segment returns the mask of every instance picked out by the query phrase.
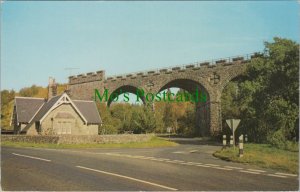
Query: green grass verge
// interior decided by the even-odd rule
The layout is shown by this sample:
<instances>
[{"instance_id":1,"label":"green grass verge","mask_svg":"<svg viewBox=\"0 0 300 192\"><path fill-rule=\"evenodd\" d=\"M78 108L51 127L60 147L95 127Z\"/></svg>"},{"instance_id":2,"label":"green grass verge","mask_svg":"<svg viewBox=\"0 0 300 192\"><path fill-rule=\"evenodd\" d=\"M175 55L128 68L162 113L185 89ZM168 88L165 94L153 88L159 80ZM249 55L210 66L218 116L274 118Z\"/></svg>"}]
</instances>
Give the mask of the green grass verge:
<instances>
[{"instance_id":1,"label":"green grass verge","mask_svg":"<svg viewBox=\"0 0 300 192\"><path fill-rule=\"evenodd\" d=\"M145 142L140 142L120 143L115 143L95 144L61 144L41 143L37 143L17 142L13 142L9 141L1 142L2 147L3 146L20 147L25 147L46 148L146 148L161 147L165 147L176 146L177 144L173 142L160 138L156 137L152 137L149 141Z\"/></svg>"},{"instance_id":2,"label":"green grass verge","mask_svg":"<svg viewBox=\"0 0 300 192\"><path fill-rule=\"evenodd\" d=\"M238 152L239 150L236 146L235 150L232 148L228 148L214 152L214 156L219 158L225 160L242 163L256 165L260 167L273 169L286 172L293 173L298 173L299 165L298 161L299 159L299 152L295 152L279 149L267 144L244 144L244 157L238 157Z\"/></svg>"}]
</instances>

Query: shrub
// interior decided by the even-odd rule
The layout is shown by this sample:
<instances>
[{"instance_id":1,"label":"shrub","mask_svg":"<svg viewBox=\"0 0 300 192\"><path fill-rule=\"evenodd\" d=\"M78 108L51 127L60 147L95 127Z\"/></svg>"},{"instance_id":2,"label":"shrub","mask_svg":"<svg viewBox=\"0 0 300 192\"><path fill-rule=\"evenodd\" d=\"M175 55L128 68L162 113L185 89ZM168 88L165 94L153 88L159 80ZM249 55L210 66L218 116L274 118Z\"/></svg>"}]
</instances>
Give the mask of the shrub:
<instances>
[{"instance_id":1,"label":"shrub","mask_svg":"<svg viewBox=\"0 0 300 192\"><path fill-rule=\"evenodd\" d=\"M270 144L278 148L283 149L285 148L286 144L285 145L285 140L286 140L283 132L282 129L280 129L276 131L269 135L267 139Z\"/></svg>"},{"instance_id":2,"label":"shrub","mask_svg":"<svg viewBox=\"0 0 300 192\"><path fill-rule=\"evenodd\" d=\"M281 129L278 130L271 134L270 135L268 138L268 141L271 145L276 147L280 149L283 149L296 152L299 151L298 144L298 142L294 141L290 141L286 140L284 133L285 132Z\"/></svg>"}]
</instances>

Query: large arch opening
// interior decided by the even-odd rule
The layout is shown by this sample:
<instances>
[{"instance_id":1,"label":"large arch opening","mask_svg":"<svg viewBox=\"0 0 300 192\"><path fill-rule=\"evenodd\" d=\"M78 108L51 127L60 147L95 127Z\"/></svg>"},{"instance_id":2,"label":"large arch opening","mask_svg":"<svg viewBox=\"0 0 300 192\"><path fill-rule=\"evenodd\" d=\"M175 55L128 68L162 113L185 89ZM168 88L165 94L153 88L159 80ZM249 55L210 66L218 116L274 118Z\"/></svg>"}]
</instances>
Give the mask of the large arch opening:
<instances>
[{"instance_id":1,"label":"large arch opening","mask_svg":"<svg viewBox=\"0 0 300 192\"><path fill-rule=\"evenodd\" d=\"M109 96L109 98L107 102L107 107L111 107L110 106L112 102L117 102L134 103L138 103L142 102L145 106L146 100L145 102L145 97L137 95L138 88L131 85L123 85L114 90ZM126 94L128 95L124 97L124 94ZM123 96L120 98L118 97ZM135 95L135 97L132 96Z\"/></svg>"},{"instance_id":2,"label":"large arch opening","mask_svg":"<svg viewBox=\"0 0 300 192\"><path fill-rule=\"evenodd\" d=\"M222 134L228 135L232 135L232 131L228 126L226 122L227 119L241 119L241 121L238 127L235 132L235 141L239 141L238 140L239 135L244 134L250 134L249 130L246 129L245 124L246 126L248 120L246 110L244 109L248 108L245 101L244 102L243 95L248 93L242 88L241 89L241 84L245 82L247 79L246 75L240 74L230 79L224 86L221 91L221 108Z\"/></svg>"},{"instance_id":3,"label":"large arch opening","mask_svg":"<svg viewBox=\"0 0 300 192\"><path fill-rule=\"evenodd\" d=\"M190 134L192 136L210 136L210 97L207 90L199 83L193 80L187 79L176 79L168 82L159 89L158 93L164 92L166 90L170 92L175 91L187 92L191 95L195 95L198 90L198 102L195 102L186 100L183 102L189 102L188 107L192 105L194 110L192 112L185 104L180 105L180 103L176 102L177 108L176 110L181 110L186 109L185 114L183 118L188 121L184 121L189 125L179 124L177 125L182 127L176 127L176 121L179 119L175 119L175 124L172 128L177 130L180 134L180 129L185 132ZM192 133L191 130L187 130L186 127L189 129L194 129ZM203 95L205 95L205 100L203 100Z\"/></svg>"}]
</instances>

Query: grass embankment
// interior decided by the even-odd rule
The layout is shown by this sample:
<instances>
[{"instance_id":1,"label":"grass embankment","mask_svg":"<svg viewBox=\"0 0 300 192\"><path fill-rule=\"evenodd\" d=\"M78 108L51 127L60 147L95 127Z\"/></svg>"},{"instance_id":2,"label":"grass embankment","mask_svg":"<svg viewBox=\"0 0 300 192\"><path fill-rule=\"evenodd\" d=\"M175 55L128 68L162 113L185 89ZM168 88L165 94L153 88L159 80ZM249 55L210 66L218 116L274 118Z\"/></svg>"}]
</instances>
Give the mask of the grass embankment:
<instances>
[{"instance_id":1,"label":"grass embankment","mask_svg":"<svg viewBox=\"0 0 300 192\"><path fill-rule=\"evenodd\" d=\"M238 153L239 149L236 147L234 151L233 147L214 152L214 156L225 160L242 163L256 165L265 168L269 168L281 171L292 173L298 173L299 166L298 162L299 156L299 152L294 151L290 151L279 149L267 144L244 144L244 157L238 157Z\"/></svg>"},{"instance_id":2,"label":"grass embankment","mask_svg":"<svg viewBox=\"0 0 300 192\"><path fill-rule=\"evenodd\" d=\"M115 143L95 144L62 144L42 143L38 143L18 142L13 142L9 141L1 142L2 147L3 146L20 147L25 147L46 148L95 148L144 148L163 147L176 146L177 144L173 142L160 138L156 137L152 137L149 141L144 142L140 142L120 143Z\"/></svg>"}]
</instances>

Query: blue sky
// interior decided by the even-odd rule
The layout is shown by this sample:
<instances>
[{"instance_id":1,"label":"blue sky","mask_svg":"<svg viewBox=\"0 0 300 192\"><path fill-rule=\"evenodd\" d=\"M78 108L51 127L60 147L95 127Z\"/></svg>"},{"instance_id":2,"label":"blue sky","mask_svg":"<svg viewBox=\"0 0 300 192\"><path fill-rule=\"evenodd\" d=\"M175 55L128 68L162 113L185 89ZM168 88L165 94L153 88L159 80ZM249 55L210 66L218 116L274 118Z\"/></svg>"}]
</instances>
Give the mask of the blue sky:
<instances>
[{"instance_id":1,"label":"blue sky","mask_svg":"<svg viewBox=\"0 0 300 192\"><path fill-rule=\"evenodd\" d=\"M80 68L72 72L77 74L102 70L106 70L106 76L183 64L210 59L214 59L250 53L264 50L263 41L271 41L274 36L288 38L299 42L299 5L297 1L283 2L200 2L193 1L186 2L67 2L5 2L1 4L1 88L18 90L23 87L34 85L47 86L49 76L53 76L58 82L63 83L67 82L67 77L71 74L64 68L71 67Z\"/></svg>"}]
</instances>

